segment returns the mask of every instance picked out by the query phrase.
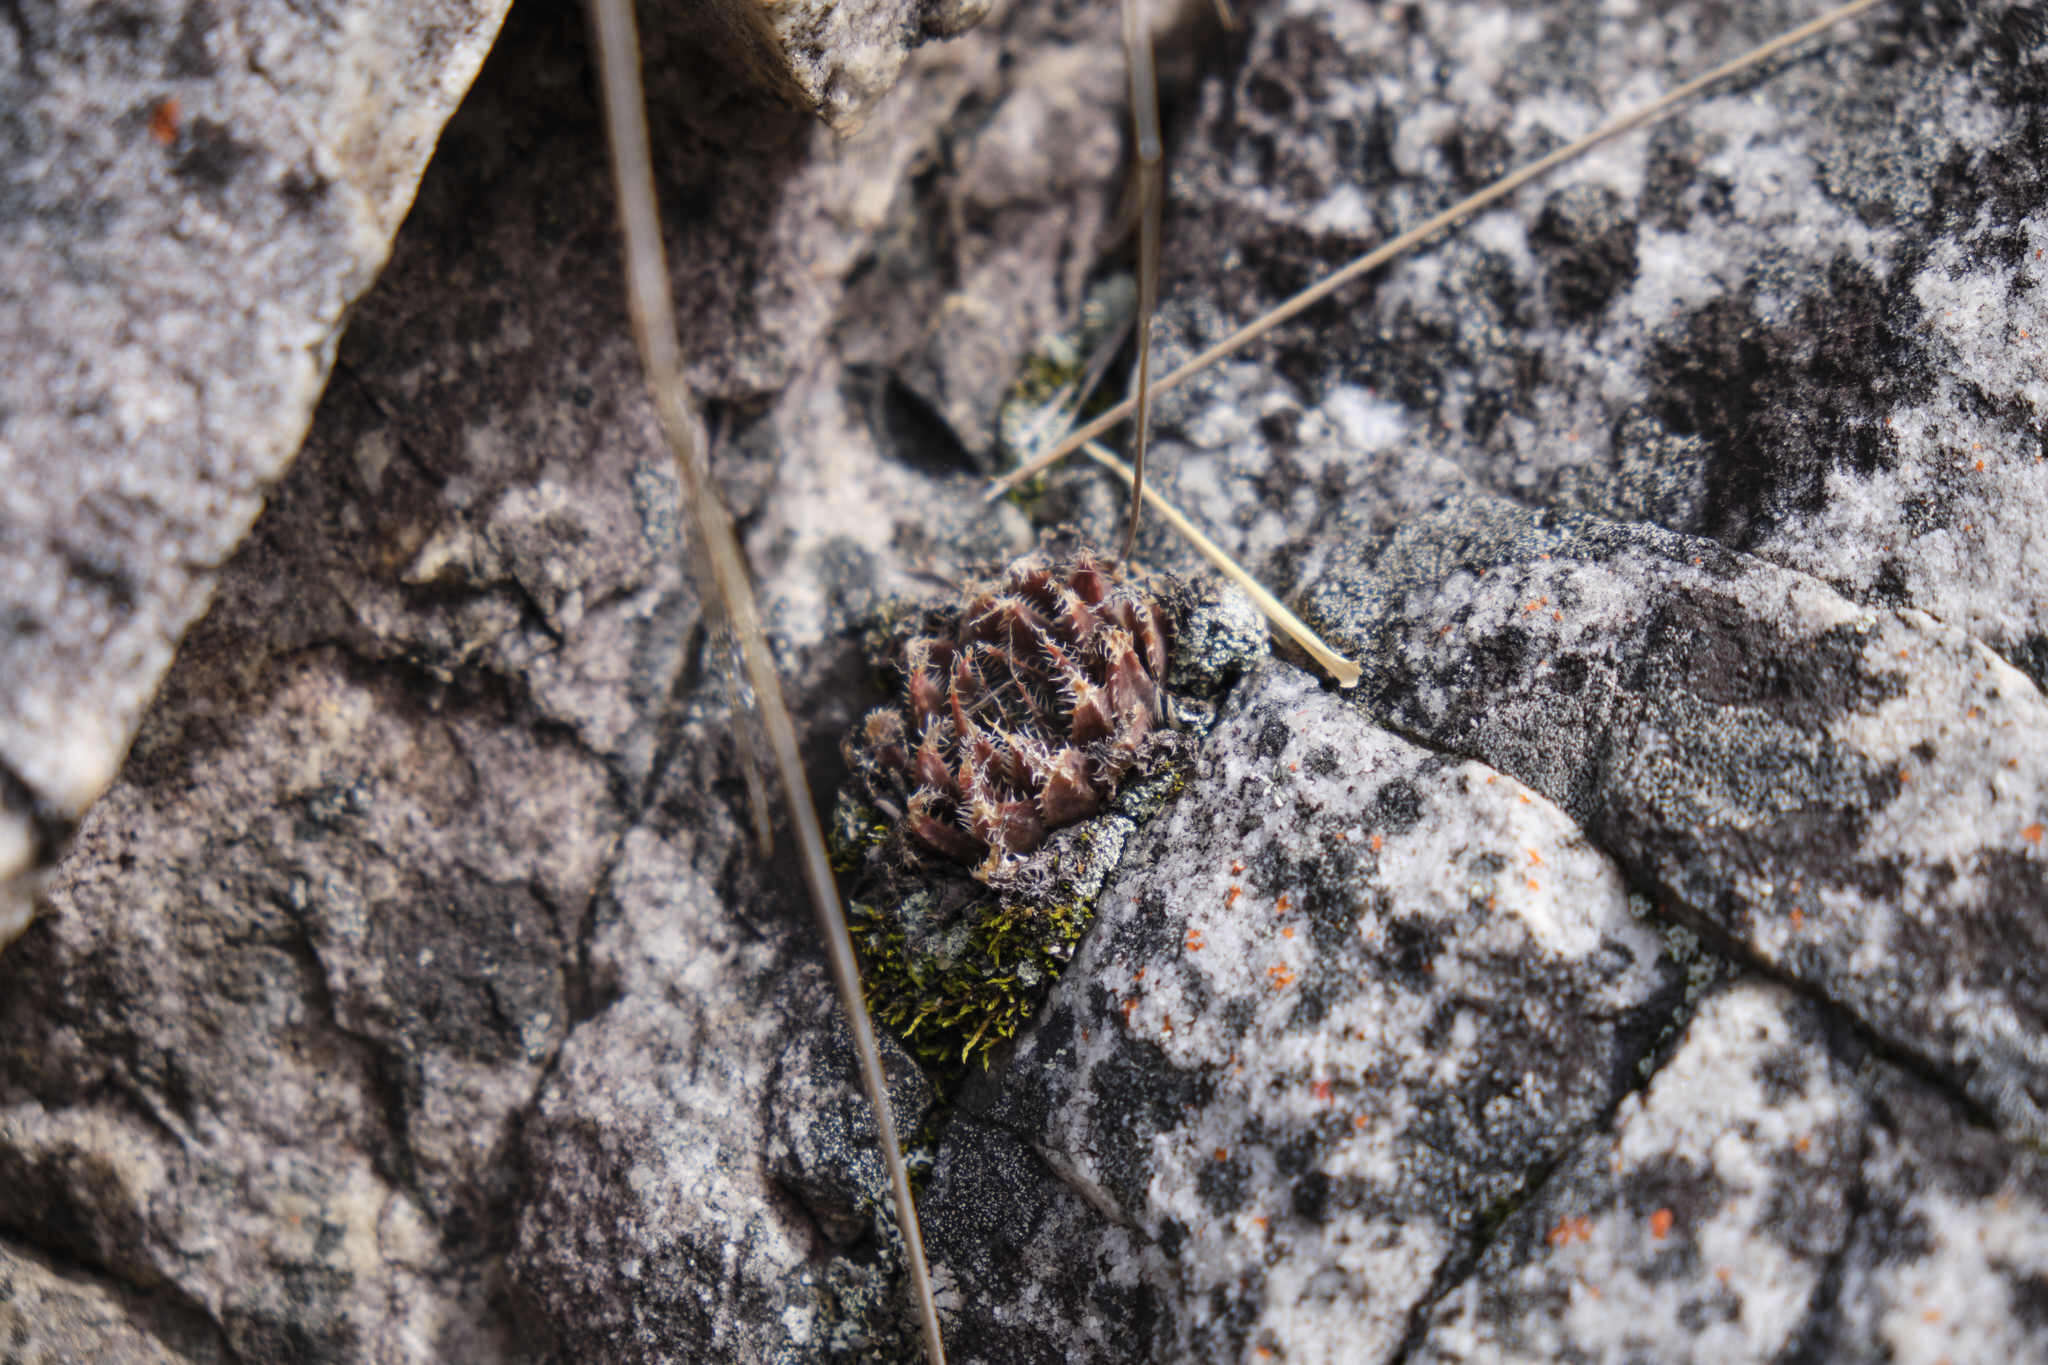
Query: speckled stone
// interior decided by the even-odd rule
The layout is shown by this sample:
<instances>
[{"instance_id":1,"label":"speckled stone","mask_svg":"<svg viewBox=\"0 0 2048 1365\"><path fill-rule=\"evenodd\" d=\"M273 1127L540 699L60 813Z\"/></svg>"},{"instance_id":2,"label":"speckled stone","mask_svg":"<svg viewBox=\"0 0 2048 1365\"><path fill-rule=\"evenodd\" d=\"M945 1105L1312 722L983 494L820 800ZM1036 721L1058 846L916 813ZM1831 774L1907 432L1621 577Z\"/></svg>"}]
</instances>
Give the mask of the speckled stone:
<instances>
[{"instance_id":1,"label":"speckled stone","mask_svg":"<svg viewBox=\"0 0 2048 1365\"><path fill-rule=\"evenodd\" d=\"M1834 1026L1826 1009L1751 977L1708 1000L1648 1089L1623 1101L1609 1132L1587 1140L1558 1165L1539 1194L1503 1227L1470 1277L1434 1306L1413 1358L1430 1362L1586 1360L1765 1361L1806 1354L1829 1359L2042 1360L2039 1313L2048 1264L2048 1169L2037 1154L1981 1131L1956 1130L1952 1109L1920 1082L1869 1055L1856 1037Z\"/></svg>"},{"instance_id":2,"label":"speckled stone","mask_svg":"<svg viewBox=\"0 0 2048 1365\"><path fill-rule=\"evenodd\" d=\"M2019 1136L2048 1135L2048 1038L2042 1037L2043 978L2015 959L2015 945L2048 944L2048 895L2040 859L2048 789L2048 703L2031 681L1979 641L1916 610L1861 607L1807 576L1658 528L1528 512L1500 499L1464 498L1405 522L1369 564L1334 554L1304 600L1311 616L1371 660L1361 699L1390 722L1454 751L1477 754L1559 800L1672 913L1743 955L1811 984L1893 1042L1928 1060Z\"/></svg>"},{"instance_id":3,"label":"speckled stone","mask_svg":"<svg viewBox=\"0 0 2048 1365\"><path fill-rule=\"evenodd\" d=\"M1160 402L1155 481L1282 593L1351 629L1369 681L1347 700L1273 665L1240 706L1272 709L1271 754L1240 746L1143 836L1065 1003L939 1128L930 1197L943 1307L963 1359L1256 1359L1284 1336L1293 1356L1372 1361L1483 1340L1610 1343L1674 1323L1731 1349L2026 1359L2041 1333L2038 1174L2022 1150L2041 1099L2039 791L2040 573L2041 10L2004 5L1893 8L1528 191ZM0 964L0 1255L64 1280L17 1274L66 1352L181 1357L563 1362L600 1340L621 1360L901 1356L889 1257L801 893L747 833L728 698L675 544L673 488L628 344L578 11L522 8L428 176L381 284L359 304L310 441L182 647L120 775L52 879L47 914ZM991 30L914 53L859 140L843 143L707 80L675 29L648 35L684 339L820 788L866 694L850 626L881 596L917 594L1031 542L1022 508L981 509L974 467L1019 353L1074 310L1116 200L1114 10L1023 3ZM1180 89L1162 359L1169 362L1388 232L1813 8L1285 4L1265 6ZM1114 545L1121 496L1091 473L1053 479L1030 510ZM1783 1269L1731 1326L1710 1254L1738 1236ZM1542 1267L1599 1248L1616 1256L1615 1294L1558 1308ZM1699 1095L1748 1020L1795 1053ZM1669 964L1626 968L1572 945L1605 925L1654 936ZM1724 952L1792 985L1710 995L1691 1034L1686 1001L1729 973ZM1641 1185L1609 1202L1578 1160L1620 1150ZM1291 728L1298 710L1362 776L1335 782ZM283 269L234 294L260 320L302 281ZM122 113L92 133L160 158L144 121ZM1141 544L1149 565L1191 567L1156 525Z\"/></svg>"},{"instance_id":4,"label":"speckled stone","mask_svg":"<svg viewBox=\"0 0 2048 1365\"><path fill-rule=\"evenodd\" d=\"M207 607L214 573L242 538L303 439L349 305L374 281L442 126L482 62L508 6L499 0L357 3L301 8L227 0L137 0L114 7L20 5L0 30L0 483L0 890L0 945L26 921L30 870L53 861L83 809L109 785L185 628Z\"/></svg>"},{"instance_id":5,"label":"speckled stone","mask_svg":"<svg viewBox=\"0 0 2048 1365\"><path fill-rule=\"evenodd\" d=\"M926 1209L934 1254L959 1286L952 1351L964 1361L1054 1358L1231 1359L1258 1347L1306 1361L1375 1358L1399 1345L1413 1305L1580 1130L1604 1119L1678 999L1680 977L1653 928L1631 915L1620 876L1549 801L1480 764L1443 759L1380 730L1294 669L1270 665L1242 683L1205 748L1194 790L1138 837L1094 931L1009 1064L967 1088L943 1145ZM1050 1317L1031 1306L1048 1293L1070 1310Z\"/></svg>"}]
</instances>

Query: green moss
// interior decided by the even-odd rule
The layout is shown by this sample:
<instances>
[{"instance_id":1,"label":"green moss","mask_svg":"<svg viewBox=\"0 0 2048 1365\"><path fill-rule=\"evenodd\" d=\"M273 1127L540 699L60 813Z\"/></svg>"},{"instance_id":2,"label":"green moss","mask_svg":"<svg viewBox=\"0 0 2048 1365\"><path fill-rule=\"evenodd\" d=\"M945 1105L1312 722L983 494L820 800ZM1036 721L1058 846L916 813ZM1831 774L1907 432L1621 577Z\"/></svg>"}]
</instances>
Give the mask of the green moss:
<instances>
[{"instance_id":1,"label":"green moss","mask_svg":"<svg viewBox=\"0 0 2048 1365\"><path fill-rule=\"evenodd\" d=\"M858 901L849 908L849 926L863 959L870 1012L941 1079L957 1077L978 1058L985 1066L992 1049L1017 1034L1046 990L1072 956L1094 913L1087 905L1070 903L1041 906L987 899L970 906L955 925L915 948L904 918L915 919L921 910L915 896L894 912Z\"/></svg>"},{"instance_id":2,"label":"green moss","mask_svg":"<svg viewBox=\"0 0 2048 1365\"><path fill-rule=\"evenodd\" d=\"M1024 360L996 416L998 442L1011 460L1021 460L1041 446L1051 426L1051 411L1076 397L1093 358L1123 332L1134 312L1136 301L1135 282L1126 274L1100 280L1089 290L1078 324L1068 332L1042 335ZM1118 397L1113 384L1099 384L1076 416L1083 421L1114 404ZM1013 491L1010 497L1028 506L1042 496L1047 482L1042 476Z\"/></svg>"},{"instance_id":3,"label":"green moss","mask_svg":"<svg viewBox=\"0 0 2048 1365\"><path fill-rule=\"evenodd\" d=\"M861 802L843 797L834 804L826 834L828 857L833 870L844 878L864 865L871 851L879 849L888 841L892 830L890 822L877 810Z\"/></svg>"}]
</instances>

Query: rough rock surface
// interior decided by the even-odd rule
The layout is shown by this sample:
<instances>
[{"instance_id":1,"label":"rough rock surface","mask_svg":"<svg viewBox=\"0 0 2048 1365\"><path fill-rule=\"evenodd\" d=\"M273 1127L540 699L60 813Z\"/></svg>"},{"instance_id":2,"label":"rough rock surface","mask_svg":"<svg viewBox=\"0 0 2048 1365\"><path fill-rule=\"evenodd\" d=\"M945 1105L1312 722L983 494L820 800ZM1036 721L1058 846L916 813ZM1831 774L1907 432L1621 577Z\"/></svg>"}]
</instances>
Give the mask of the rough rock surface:
<instances>
[{"instance_id":1,"label":"rough rock surface","mask_svg":"<svg viewBox=\"0 0 2048 1365\"><path fill-rule=\"evenodd\" d=\"M1968 634L1914 609L1861 608L1812 578L1703 540L1571 514L1543 515L1495 498L1451 499L1404 522L1367 567L1336 551L1306 597L1311 615L1367 660L1370 705L1406 732L1491 761L1560 801L1663 907L1739 952L1836 1000L1894 1044L1939 1066L2014 1133L2048 1138L2048 979L2032 965L2048 941L2048 897L2038 853L2048 806L2048 703L2025 676Z\"/></svg>"},{"instance_id":2,"label":"rough rock surface","mask_svg":"<svg viewBox=\"0 0 2048 1365\"><path fill-rule=\"evenodd\" d=\"M482 63L507 9L507 0L299 7L216 0L120 0L106 5L13 5L0 32L0 503L6 571L0 579L0 943L19 931L32 887L19 874L55 856L83 808L107 787L184 630L207 605L215 579L303 440L349 309L378 274L441 130ZM672 5L651 30L646 56L672 74L690 63L724 65L849 128L886 92L914 48L979 22L987 0L895 0L775 6L735 3ZM1115 167L1115 136L1103 151L1066 168L1061 189L1078 189ZM778 177L768 169L754 189L771 193ZM882 173L885 201L899 177ZM715 252L703 273L723 273Z\"/></svg>"},{"instance_id":3,"label":"rough rock surface","mask_svg":"<svg viewBox=\"0 0 2048 1365\"><path fill-rule=\"evenodd\" d=\"M12 4L0 34L0 511L6 570L0 577L0 943L12 938L26 907L16 876L54 854L74 820L108 784L186 626L206 607L213 573L241 539L305 434L346 308L375 277L442 126L483 59L507 6L500 0L292 7L203 0L128 0L103 6Z\"/></svg>"},{"instance_id":4,"label":"rough rock surface","mask_svg":"<svg viewBox=\"0 0 2048 1365\"><path fill-rule=\"evenodd\" d=\"M1951 1106L1923 1083L1874 1058L1823 1009L1776 986L1746 977L1707 1001L1649 1087L1624 1101L1607 1133L1586 1141L1553 1170L1541 1193L1505 1224L1470 1277L1435 1306L1413 1359L1433 1362L1632 1358L1709 1361L1762 1359L2023 1360L2038 1359L2048 1244L2048 1164L2034 1151L1955 1124Z\"/></svg>"},{"instance_id":5,"label":"rough rock surface","mask_svg":"<svg viewBox=\"0 0 2048 1365\"><path fill-rule=\"evenodd\" d=\"M1683 979L1653 928L1631 915L1622 878L1557 808L1480 764L1445 758L1381 730L1293 667L1273 663L1244 680L1206 746L1195 790L1140 834L1085 946L1011 1061L964 1091L925 1204L934 1254L955 1273L961 1300L950 1348L962 1360L1115 1358L1136 1329L1151 1359L1236 1359L1253 1348L1308 1362L1376 1358L1400 1348L1412 1307L1576 1134L1610 1114L1678 1000ZM1078 1318L1034 1309L1046 1294L1082 1310Z\"/></svg>"},{"instance_id":6,"label":"rough rock surface","mask_svg":"<svg viewBox=\"0 0 2048 1365\"><path fill-rule=\"evenodd\" d=\"M1273 661L1242 685L1200 779L1137 837L1099 925L1033 1031L931 1126L930 1233L957 1357L971 1359L1791 1358L2042 1359L2043 705L2041 341L2048 85L2037 10L1888 11L1521 196L1161 402L1160 479L1194 515L1360 652L1368 680L1346 698ZM350 331L309 444L182 650L113 793L87 817L39 921L0 965L0 1318L58 1353L119 1359L572 1360L902 1358L904 1328L858 1105L796 888L750 845L719 670L676 554L673 492L627 343L578 14L518 12ZM820 787L866 692L852 629L876 600L1023 546L1024 513L975 506L992 400L1035 332L1069 318L1115 202L1113 11L1018 2L995 26L919 52L853 143L759 106L711 78L680 29L649 34L678 297L724 485L748 534ZM1491 175L1810 12L1806 7L1381 6L1297 0L1260 7L1211 57L1176 123L1167 352L1181 353ZM1055 481L1033 511L1112 529L1113 494L1083 475ZM907 1073L897 1099L907 1129L935 1111Z\"/></svg>"}]
</instances>

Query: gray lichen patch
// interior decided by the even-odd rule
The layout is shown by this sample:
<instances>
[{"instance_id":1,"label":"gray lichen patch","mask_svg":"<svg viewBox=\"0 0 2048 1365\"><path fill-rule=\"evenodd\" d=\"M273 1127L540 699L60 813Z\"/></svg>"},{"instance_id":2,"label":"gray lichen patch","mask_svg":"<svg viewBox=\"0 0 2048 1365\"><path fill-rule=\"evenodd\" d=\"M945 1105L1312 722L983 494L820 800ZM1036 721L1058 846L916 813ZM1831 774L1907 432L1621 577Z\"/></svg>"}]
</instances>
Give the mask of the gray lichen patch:
<instances>
[{"instance_id":1,"label":"gray lichen patch","mask_svg":"<svg viewBox=\"0 0 2048 1365\"><path fill-rule=\"evenodd\" d=\"M876 663L905 701L872 714L846 743L855 778L841 794L831 824L836 861L852 881L848 921L862 952L871 1010L920 1057L949 1075L1013 1037L1071 958L1132 833L1182 787L1216 695L1264 650L1263 632L1246 629L1249 606L1235 593L1152 575L1137 587L1114 581L1084 555L1069 569L1030 559L970 591L963 603L894 614L874 635Z\"/></svg>"}]
</instances>

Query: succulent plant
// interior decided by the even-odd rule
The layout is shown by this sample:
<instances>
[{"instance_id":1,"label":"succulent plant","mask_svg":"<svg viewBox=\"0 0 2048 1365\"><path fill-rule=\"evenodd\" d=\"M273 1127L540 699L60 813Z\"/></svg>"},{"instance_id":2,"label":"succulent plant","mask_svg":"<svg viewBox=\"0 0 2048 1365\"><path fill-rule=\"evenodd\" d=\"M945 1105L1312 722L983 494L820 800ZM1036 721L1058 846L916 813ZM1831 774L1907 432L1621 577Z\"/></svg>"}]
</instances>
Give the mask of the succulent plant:
<instances>
[{"instance_id":1,"label":"succulent plant","mask_svg":"<svg viewBox=\"0 0 2048 1365\"><path fill-rule=\"evenodd\" d=\"M1038 850L1049 832L1100 812L1128 773L1142 767L1167 719L1165 689L1172 613L1154 592L1084 551L1061 562L1037 555L1016 561L997 578L973 586L962 604L925 612L911 631L890 640L888 664L902 678L902 703L873 711L843 748L875 811L895 823L916 851L939 855L993 883L1013 860Z\"/></svg>"},{"instance_id":2,"label":"succulent plant","mask_svg":"<svg viewBox=\"0 0 2048 1365\"><path fill-rule=\"evenodd\" d=\"M1029 556L971 585L952 602L896 614L870 637L871 658L898 700L869 714L842 746L852 771L833 816L835 861L849 892L849 927L861 952L870 1010L945 1082L1015 1033L1074 954L1094 915L1094 908L1140 822L1183 783L1221 691L1265 649L1265 626L1248 601L1208 583L1186 584L1164 573L1140 576L1081 551Z\"/></svg>"}]
</instances>

